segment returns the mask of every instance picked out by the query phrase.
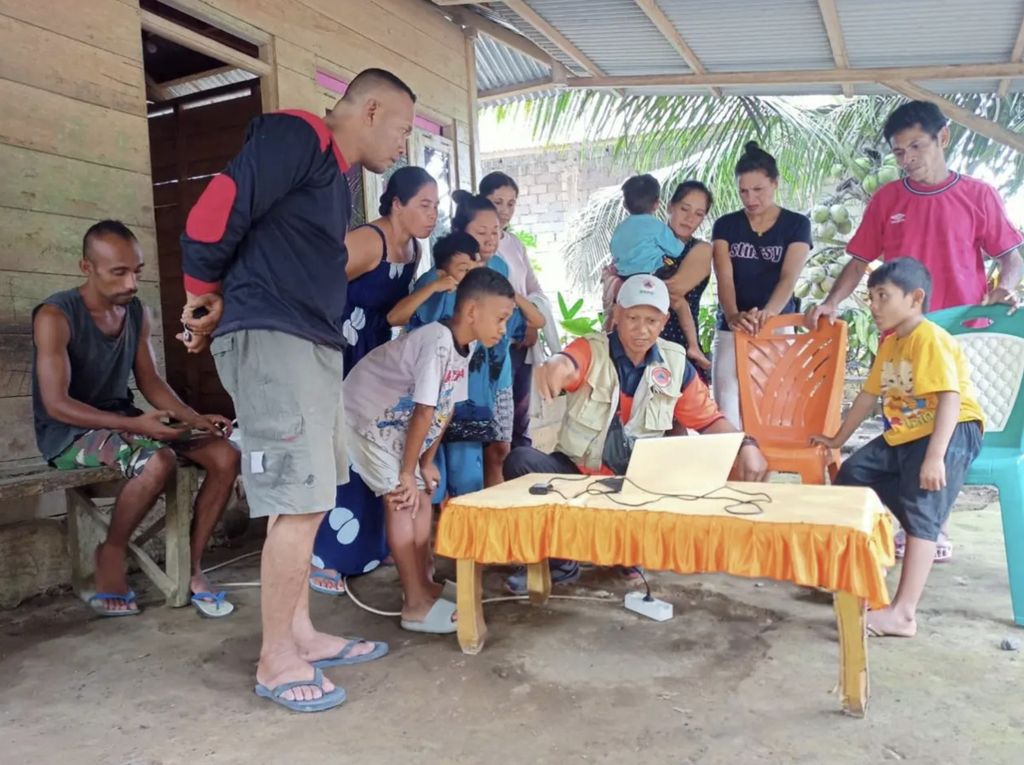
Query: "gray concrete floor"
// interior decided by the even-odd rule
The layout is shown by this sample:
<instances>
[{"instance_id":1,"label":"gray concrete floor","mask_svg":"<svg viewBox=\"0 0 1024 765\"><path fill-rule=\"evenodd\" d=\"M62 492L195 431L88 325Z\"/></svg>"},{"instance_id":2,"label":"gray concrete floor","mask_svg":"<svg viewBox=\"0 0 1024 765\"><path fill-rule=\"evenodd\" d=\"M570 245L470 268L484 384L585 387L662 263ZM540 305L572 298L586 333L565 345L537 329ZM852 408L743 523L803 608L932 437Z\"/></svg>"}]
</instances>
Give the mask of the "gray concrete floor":
<instances>
[{"instance_id":1,"label":"gray concrete floor","mask_svg":"<svg viewBox=\"0 0 1024 765\"><path fill-rule=\"evenodd\" d=\"M870 641L872 700L866 721L843 717L834 692L838 669L834 619L827 597L784 584L713 576L652 575L656 591L675 604L676 618L663 624L643 620L621 608L625 585L602 571L590 570L572 594L612 593L609 603L555 600L543 608L506 602L487 607L490 640L480 656L464 656L453 639L404 634L394 620L360 611L350 600L314 596L316 619L327 629L391 641L392 655L374 664L328 671L350 694L343 708L318 715L293 715L252 695L252 673L259 646L258 589L235 590L236 614L222 621L201 620L192 609L167 610L150 593L147 611L139 618L99 620L69 595L42 598L0 615L0 760L4 763L247 763L742 763L869 763L881 761L994 764L1024 762L1024 661L1020 653L999 650L1003 637L1024 638L1024 630L1012 626L998 507L977 491L963 498L953 518L955 560L934 570L921 615L921 631L914 640ZM393 568L356 581L355 592L379 608L397 609L400 596ZM222 581L255 579L254 559L215 574ZM503 572L488 572L486 588L497 595Z\"/></svg>"}]
</instances>

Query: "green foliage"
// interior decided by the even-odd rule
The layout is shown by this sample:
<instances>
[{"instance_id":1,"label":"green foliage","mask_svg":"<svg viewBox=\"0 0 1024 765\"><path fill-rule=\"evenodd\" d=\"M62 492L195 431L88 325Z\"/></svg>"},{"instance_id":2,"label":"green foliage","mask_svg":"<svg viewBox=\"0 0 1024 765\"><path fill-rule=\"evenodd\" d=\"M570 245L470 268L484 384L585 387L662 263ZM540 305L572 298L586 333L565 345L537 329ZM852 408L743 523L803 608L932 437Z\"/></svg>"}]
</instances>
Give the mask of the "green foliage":
<instances>
[{"instance_id":1,"label":"green foliage","mask_svg":"<svg viewBox=\"0 0 1024 765\"><path fill-rule=\"evenodd\" d=\"M842 319L848 323L848 370L860 376L866 376L877 352L879 340L879 331L869 311L861 307L854 307L840 313Z\"/></svg>"},{"instance_id":2,"label":"green foliage","mask_svg":"<svg viewBox=\"0 0 1024 765\"><path fill-rule=\"evenodd\" d=\"M560 313L560 325L570 336L579 337L600 331L603 320L602 314L595 317L586 317L578 315L584 304L584 299L579 299L569 308L564 297L560 291L557 296Z\"/></svg>"},{"instance_id":3,"label":"green foliage","mask_svg":"<svg viewBox=\"0 0 1024 765\"><path fill-rule=\"evenodd\" d=\"M711 304L700 304L697 326L698 340L700 346L706 353L711 351L717 324L717 314L718 310L717 305Z\"/></svg>"},{"instance_id":4,"label":"green foliage","mask_svg":"<svg viewBox=\"0 0 1024 765\"><path fill-rule=\"evenodd\" d=\"M526 249L536 248L537 244L537 240L536 235L528 231L510 229L508 232L517 237Z\"/></svg>"}]
</instances>

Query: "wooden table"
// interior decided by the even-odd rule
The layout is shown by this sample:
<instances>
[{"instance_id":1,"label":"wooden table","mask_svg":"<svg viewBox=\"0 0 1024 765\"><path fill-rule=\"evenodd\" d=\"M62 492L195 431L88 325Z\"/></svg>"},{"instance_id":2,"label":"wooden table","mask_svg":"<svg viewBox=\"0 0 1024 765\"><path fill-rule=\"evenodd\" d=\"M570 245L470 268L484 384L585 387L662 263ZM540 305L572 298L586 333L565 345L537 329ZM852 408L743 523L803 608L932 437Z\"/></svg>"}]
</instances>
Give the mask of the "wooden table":
<instances>
[{"instance_id":1,"label":"wooden table","mask_svg":"<svg viewBox=\"0 0 1024 765\"><path fill-rule=\"evenodd\" d=\"M713 497L688 501L650 496L643 508L624 507L607 494L596 478L534 474L449 501L441 515L436 542L437 554L457 559L458 637L463 652L474 655L482 650L487 634L482 605L482 573L484 564L527 563L529 598L535 605L547 602L551 586L548 557L587 561L604 566L621 565L688 573L718 573L779 580L833 591L840 646L840 688L843 711L863 717L868 699L866 607L881 608L889 603L883 568L895 564L890 517L872 491L863 488L788 484L729 484ZM532 495L528 487L549 481L561 494ZM750 493L762 496L756 503L738 506L734 503L750 499Z\"/></svg>"}]
</instances>

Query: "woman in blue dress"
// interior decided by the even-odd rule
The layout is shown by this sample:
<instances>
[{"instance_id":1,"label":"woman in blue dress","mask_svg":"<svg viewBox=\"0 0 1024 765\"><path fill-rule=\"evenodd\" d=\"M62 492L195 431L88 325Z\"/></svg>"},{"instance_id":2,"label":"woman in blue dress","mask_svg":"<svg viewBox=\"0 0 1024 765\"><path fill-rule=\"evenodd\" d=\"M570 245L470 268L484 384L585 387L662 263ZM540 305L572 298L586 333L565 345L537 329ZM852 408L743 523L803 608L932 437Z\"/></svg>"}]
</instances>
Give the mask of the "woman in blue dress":
<instances>
[{"instance_id":1,"label":"woman in blue dress","mask_svg":"<svg viewBox=\"0 0 1024 765\"><path fill-rule=\"evenodd\" d=\"M392 338L392 329L386 316L397 303L408 295L419 257L418 239L428 238L436 225L438 210L438 189L435 180L421 167L403 167L392 175L380 200L379 219L350 231L346 239L348 258L346 273L349 280L343 333L348 344L343 353L346 375L365 354ZM334 595L344 593L341 577L370 572L388 556L380 502L354 471L350 471L350 482L338 487L335 506L324 519L317 534L311 563L310 586L316 591Z\"/></svg>"},{"instance_id":2,"label":"woman in blue dress","mask_svg":"<svg viewBox=\"0 0 1024 765\"><path fill-rule=\"evenodd\" d=\"M434 500L468 493L502 482L501 468L512 439L514 406L512 391L512 370L509 352L511 342L523 339L528 326L538 328L544 325L543 315L523 295L516 293L516 309L508 321L504 338L490 349L479 346L471 359L467 401L457 404L438 455L438 463L443 479ZM508 265L497 253L500 236L500 225L494 205L486 198L458 190L453 196L458 205L452 224L453 232L466 232L479 243L479 263L508 277ZM449 318L454 307L454 293L435 293L420 306L409 323L410 328ZM417 281L416 290L439 278L435 268Z\"/></svg>"}]
</instances>

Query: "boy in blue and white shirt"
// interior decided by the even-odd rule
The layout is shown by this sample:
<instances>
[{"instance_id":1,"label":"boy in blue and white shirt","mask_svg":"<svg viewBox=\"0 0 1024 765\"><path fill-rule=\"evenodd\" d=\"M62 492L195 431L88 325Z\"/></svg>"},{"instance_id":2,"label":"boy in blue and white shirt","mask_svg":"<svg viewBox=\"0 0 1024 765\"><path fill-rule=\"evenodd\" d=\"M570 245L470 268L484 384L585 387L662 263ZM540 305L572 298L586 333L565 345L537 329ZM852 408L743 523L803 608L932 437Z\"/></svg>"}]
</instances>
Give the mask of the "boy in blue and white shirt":
<instances>
[{"instance_id":1,"label":"boy in blue and white shirt","mask_svg":"<svg viewBox=\"0 0 1024 765\"><path fill-rule=\"evenodd\" d=\"M432 322L375 349L358 362L344 382L345 411L352 469L382 501L388 545L395 560L404 594L400 626L411 631L447 634L456 631L455 604L441 597L442 587L429 578L431 496L441 477L433 461L457 400L466 399L470 357L477 342L490 347L501 341L515 306L515 293L507 279L493 269L472 269L457 287L454 316L447 322Z\"/></svg>"}]
</instances>

